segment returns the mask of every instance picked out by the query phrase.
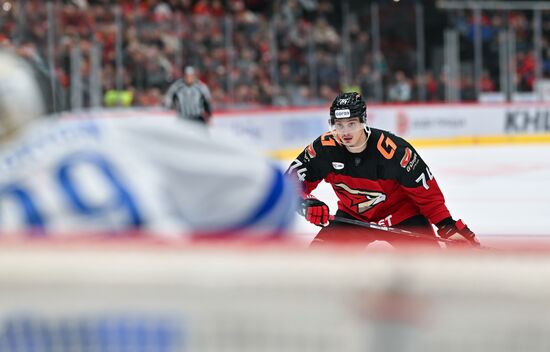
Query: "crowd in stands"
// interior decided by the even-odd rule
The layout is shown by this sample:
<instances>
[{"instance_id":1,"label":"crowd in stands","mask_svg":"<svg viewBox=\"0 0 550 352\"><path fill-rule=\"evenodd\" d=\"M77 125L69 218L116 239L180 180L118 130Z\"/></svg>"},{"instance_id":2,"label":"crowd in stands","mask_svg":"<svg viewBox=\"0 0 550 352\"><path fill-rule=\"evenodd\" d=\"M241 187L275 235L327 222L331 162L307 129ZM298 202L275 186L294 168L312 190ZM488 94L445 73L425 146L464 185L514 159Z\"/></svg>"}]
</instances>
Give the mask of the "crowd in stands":
<instances>
[{"instance_id":1,"label":"crowd in stands","mask_svg":"<svg viewBox=\"0 0 550 352\"><path fill-rule=\"evenodd\" d=\"M159 105L167 86L181 75L182 68L191 64L197 68L201 79L210 87L215 107L268 105L281 106L302 106L328 103L341 90L358 89L371 101L414 101L419 99L419 83L426 86L426 101L441 101L445 99L445 71L432 60L432 47L427 48L427 70L422 78L416 74L413 6L403 7L398 13L395 3L381 8L381 51L373 54L368 12L353 10L346 24L348 36L343 38L342 7L338 0L120 0L117 7L109 0L53 0L55 51L55 74L65 91L70 91L71 48L80 47L82 54L81 70L86 88L90 71L90 47L101 47L102 90L105 94L121 88L130 95L125 104L148 106ZM532 91L534 78L534 50L531 12L514 11L509 13L484 11L482 19L483 61L482 92L499 90L498 31L504 28L514 28L517 37L516 82L518 91ZM48 67L48 2L40 0L27 0L18 2L4 2L0 11L0 43L18 48L21 52ZM453 25L461 34L461 59L473 61L473 17L471 11L460 11L452 14L439 31ZM550 76L550 14L543 13L543 50L544 76ZM460 81L461 99L476 100L474 78L465 71ZM117 73L117 55L122 61L122 76ZM433 29L425 31L427 36L434 35ZM85 88L85 105L90 101ZM398 33L387 32L391 28Z\"/></svg>"},{"instance_id":2,"label":"crowd in stands","mask_svg":"<svg viewBox=\"0 0 550 352\"><path fill-rule=\"evenodd\" d=\"M533 91L536 76L535 71L535 62L536 58L534 36L534 20L532 11L484 11L481 16L481 34L483 49L483 56L485 71L482 76L482 91L492 91L496 88L499 71L498 61L499 57L499 32L509 29L515 33L515 73L514 82L517 91L525 92ZM453 24L460 32L467 52L464 56L471 58L474 39L474 17L471 11L460 11L453 16ZM542 73L545 78L550 77L550 36L550 12L543 12L542 17L541 47Z\"/></svg>"}]
</instances>

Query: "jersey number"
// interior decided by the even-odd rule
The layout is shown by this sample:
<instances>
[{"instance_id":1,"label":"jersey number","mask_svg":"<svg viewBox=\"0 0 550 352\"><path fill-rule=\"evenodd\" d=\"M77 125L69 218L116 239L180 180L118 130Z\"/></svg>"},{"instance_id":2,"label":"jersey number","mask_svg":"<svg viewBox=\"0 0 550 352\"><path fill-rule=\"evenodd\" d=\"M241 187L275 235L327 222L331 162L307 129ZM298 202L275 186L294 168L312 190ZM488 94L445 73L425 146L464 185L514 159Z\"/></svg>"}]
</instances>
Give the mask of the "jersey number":
<instances>
[{"instance_id":1,"label":"jersey number","mask_svg":"<svg viewBox=\"0 0 550 352\"><path fill-rule=\"evenodd\" d=\"M424 173L421 173L419 177L415 180L417 183L421 183L426 190L429 190L430 187L427 181L426 176ZM428 179L431 180L434 178L431 172L427 167L426 169L426 174L428 175Z\"/></svg>"},{"instance_id":2,"label":"jersey number","mask_svg":"<svg viewBox=\"0 0 550 352\"><path fill-rule=\"evenodd\" d=\"M127 226L138 227L142 224L142 218L133 198L114 171L111 164L101 155L94 153L79 153L62 159L54 170L54 183L59 191L63 203L75 214L91 218L96 218L101 221L100 217L116 212L125 213L125 221ZM21 185L14 183L0 188L0 199L11 199L20 206L24 223L29 227L35 230L42 230L46 224L44 213L39 207L33 196L33 192ZM100 202L91 202L85 193L82 180L75 178L76 169L87 167L100 175L103 186L108 184L109 198Z\"/></svg>"},{"instance_id":3,"label":"jersey number","mask_svg":"<svg viewBox=\"0 0 550 352\"><path fill-rule=\"evenodd\" d=\"M300 168L303 164L300 160L296 159L295 159L290 167L288 171L289 174L293 172L293 171L297 169L296 173L297 173L299 181L305 181L307 169L306 167Z\"/></svg>"},{"instance_id":4,"label":"jersey number","mask_svg":"<svg viewBox=\"0 0 550 352\"><path fill-rule=\"evenodd\" d=\"M391 159L394 155L397 148L397 146L395 143L391 138L387 137L382 133L378 141L377 146L378 149L382 155L383 156L387 159Z\"/></svg>"}]
</instances>

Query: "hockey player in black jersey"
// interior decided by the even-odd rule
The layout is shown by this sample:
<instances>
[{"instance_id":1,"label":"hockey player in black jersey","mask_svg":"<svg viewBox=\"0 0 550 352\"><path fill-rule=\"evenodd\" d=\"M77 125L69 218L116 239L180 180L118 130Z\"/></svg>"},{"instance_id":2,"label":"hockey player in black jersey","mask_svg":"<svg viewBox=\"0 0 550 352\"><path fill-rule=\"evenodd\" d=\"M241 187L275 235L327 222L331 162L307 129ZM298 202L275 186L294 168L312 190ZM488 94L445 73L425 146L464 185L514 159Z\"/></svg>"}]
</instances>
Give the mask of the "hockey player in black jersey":
<instances>
[{"instance_id":1,"label":"hockey player in black jersey","mask_svg":"<svg viewBox=\"0 0 550 352\"><path fill-rule=\"evenodd\" d=\"M407 141L386 131L368 127L366 121L366 104L359 93L342 93L336 97L330 108L330 123L332 130L322 135L306 148L292 163L287 172L299 179L303 186L301 213L309 222L322 227L312 244L351 242L367 245L376 240L386 241L395 246L427 240L379 231L371 231L351 225L329 220L329 208L325 203L310 194L323 179L331 185L338 198L338 208L336 216L414 231L425 237L432 237L428 244L437 245L432 224L436 225L441 238L454 240L475 246L479 245L474 233L460 220L455 221L446 207L443 194L430 170L413 147Z\"/></svg>"}]
</instances>

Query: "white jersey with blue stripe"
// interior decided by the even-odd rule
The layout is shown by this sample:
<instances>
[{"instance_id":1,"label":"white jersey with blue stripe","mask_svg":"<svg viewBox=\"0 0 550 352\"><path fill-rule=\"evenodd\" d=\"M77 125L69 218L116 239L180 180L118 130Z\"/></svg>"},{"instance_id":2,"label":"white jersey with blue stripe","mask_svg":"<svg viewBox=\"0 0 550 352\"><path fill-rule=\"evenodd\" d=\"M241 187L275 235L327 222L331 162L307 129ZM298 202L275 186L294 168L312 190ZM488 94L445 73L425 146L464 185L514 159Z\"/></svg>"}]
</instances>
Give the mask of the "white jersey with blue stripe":
<instances>
[{"instance_id":1,"label":"white jersey with blue stripe","mask_svg":"<svg viewBox=\"0 0 550 352\"><path fill-rule=\"evenodd\" d=\"M276 165L242 145L239 140L208 129L201 125L172 118L125 118L111 119L45 120L30 127L15 141L3 145L0 151L0 229L2 233L29 230L34 234L71 235L92 232L120 232L136 229L167 235L232 231L250 234L280 232L286 228L294 216L295 187Z\"/></svg>"}]
</instances>

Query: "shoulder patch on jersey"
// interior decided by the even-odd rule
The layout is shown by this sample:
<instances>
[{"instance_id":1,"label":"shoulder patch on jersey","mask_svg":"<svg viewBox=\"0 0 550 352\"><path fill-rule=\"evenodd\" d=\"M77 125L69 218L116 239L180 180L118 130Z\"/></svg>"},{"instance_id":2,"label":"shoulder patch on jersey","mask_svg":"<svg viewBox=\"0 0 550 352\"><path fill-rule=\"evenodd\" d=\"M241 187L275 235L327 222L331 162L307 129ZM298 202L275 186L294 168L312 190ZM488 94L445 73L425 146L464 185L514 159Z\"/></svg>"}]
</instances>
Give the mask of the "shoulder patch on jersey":
<instances>
[{"instance_id":1,"label":"shoulder patch on jersey","mask_svg":"<svg viewBox=\"0 0 550 352\"><path fill-rule=\"evenodd\" d=\"M410 171L415 169L420 160L417 154L410 149L410 148L406 147L404 156L403 157L400 162L400 167L405 168L407 172L411 172Z\"/></svg>"},{"instance_id":2,"label":"shoulder patch on jersey","mask_svg":"<svg viewBox=\"0 0 550 352\"><path fill-rule=\"evenodd\" d=\"M407 147L406 149L405 147L405 152L403 157L400 162L401 167L405 168L409 162L412 155L411 149Z\"/></svg>"}]
</instances>

